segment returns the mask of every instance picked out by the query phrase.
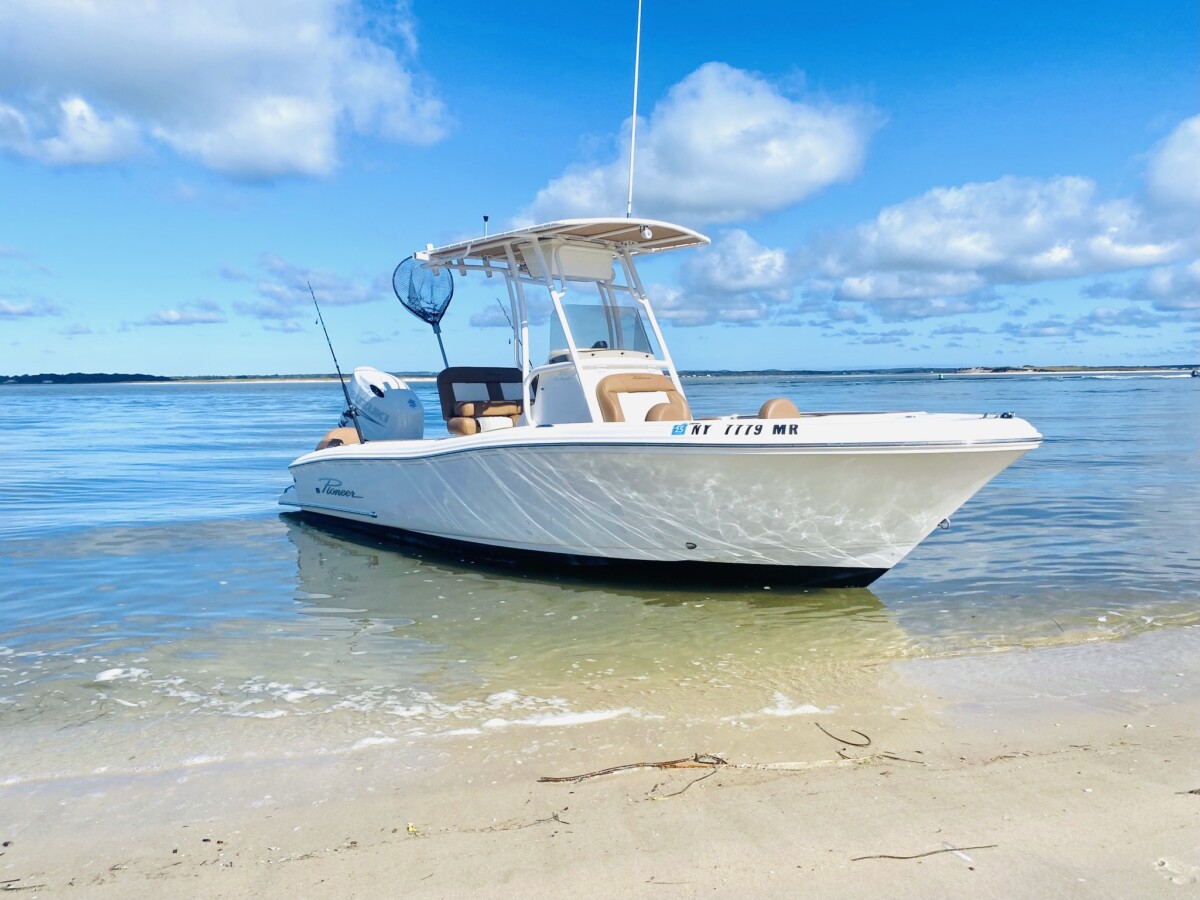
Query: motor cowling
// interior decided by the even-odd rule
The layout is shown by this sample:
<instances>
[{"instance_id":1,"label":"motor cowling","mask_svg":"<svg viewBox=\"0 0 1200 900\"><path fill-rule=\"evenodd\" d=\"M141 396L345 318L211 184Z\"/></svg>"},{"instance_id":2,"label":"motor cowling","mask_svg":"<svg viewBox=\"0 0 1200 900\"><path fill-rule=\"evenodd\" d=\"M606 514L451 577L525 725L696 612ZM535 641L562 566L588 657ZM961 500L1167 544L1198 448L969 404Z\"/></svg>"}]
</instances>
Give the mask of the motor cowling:
<instances>
[{"instance_id":1,"label":"motor cowling","mask_svg":"<svg viewBox=\"0 0 1200 900\"><path fill-rule=\"evenodd\" d=\"M358 425L364 440L418 440L423 438L424 411L422 402L401 378L368 366L356 367L347 387L351 403L358 413ZM351 421L344 417L344 424L353 425Z\"/></svg>"}]
</instances>

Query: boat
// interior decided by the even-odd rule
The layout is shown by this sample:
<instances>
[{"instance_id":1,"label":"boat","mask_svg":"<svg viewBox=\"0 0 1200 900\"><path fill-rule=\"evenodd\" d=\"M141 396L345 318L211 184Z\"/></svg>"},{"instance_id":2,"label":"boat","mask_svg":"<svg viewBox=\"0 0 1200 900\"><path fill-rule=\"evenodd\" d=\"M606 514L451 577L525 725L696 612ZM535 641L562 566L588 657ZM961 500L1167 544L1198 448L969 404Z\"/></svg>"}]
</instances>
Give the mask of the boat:
<instances>
[{"instance_id":1,"label":"boat","mask_svg":"<svg viewBox=\"0 0 1200 900\"><path fill-rule=\"evenodd\" d=\"M444 436L422 436L410 417L397 417L397 427L367 434L344 423L289 466L293 481L278 503L307 517L390 535L410 543L529 573L565 569L589 577L599 572L705 583L715 581L865 587L892 568L981 488L1043 439L1033 426L1010 413L842 412L801 411L789 398L768 398L758 410L696 417L635 264L663 253L706 246L708 238L686 227L645 218L567 219L417 251L396 270L425 278L422 291L457 272L505 280L513 366L446 366L436 377ZM359 382L376 385L375 395L402 390L405 408L416 398L404 380L364 370Z\"/></svg>"}]
</instances>

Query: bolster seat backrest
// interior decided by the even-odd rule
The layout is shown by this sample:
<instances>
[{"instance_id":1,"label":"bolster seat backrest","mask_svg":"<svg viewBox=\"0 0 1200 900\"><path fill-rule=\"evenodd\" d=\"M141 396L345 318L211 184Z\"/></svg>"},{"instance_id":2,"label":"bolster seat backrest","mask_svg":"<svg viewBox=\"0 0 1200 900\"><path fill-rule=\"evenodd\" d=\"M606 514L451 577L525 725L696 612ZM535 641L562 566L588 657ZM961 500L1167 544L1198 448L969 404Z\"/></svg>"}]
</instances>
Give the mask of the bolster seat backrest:
<instances>
[{"instance_id":1,"label":"bolster seat backrest","mask_svg":"<svg viewBox=\"0 0 1200 900\"><path fill-rule=\"evenodd\" d=\"M599 381L596 389L598 405L605 422L627 422L621 400L622 394L660 394L659 402L652 404L642 419L649 421L684 421L691 418L690 410L684 398L676 389L673 382L666 375L649 373L610 374Z\"/></svg>"}]
</instances>

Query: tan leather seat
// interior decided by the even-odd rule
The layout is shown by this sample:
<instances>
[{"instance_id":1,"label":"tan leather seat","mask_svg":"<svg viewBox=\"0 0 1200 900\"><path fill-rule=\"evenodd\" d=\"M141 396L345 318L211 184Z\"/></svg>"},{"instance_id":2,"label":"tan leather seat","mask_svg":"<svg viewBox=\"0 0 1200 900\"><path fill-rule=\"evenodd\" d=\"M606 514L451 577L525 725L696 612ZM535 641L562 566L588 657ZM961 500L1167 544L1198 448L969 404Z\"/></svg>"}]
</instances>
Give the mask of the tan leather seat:
<instances>
[{"instance_id":1,"label":"tan leather seat","mask_svg":"<svg viewBox=\"0 0 1200 900\"><path fill-rule=\"evenodd\" d=\"M462 435L472 435L502 427L515 426L520 416L521 403L517 401L496 400L498 401L465 401L456 403L454 407L455 414L447 422L447 428L451 434Z\"/></svg>"},{"instance_id":2,"label":"tan leather seat","mask_svg":"<svg viewBox=\"0 0 1200 900\"><path fill-rule=\"evenodd\" d=\"M361 443L356 429L352 427L339 427L331 430L324 436L318 444L315 449L318 450L349 444L354 444Z\"/></svg>"},{"instance_id":3,"label":"tan leather seat","mask_svg":"<svg viewBox=\"0 0 1200 900\"><path fill-rule=\"evenodd\" d=\"M759 410L758 418L763 419L798 418L802 415L793 402L785 398L772 398L765 402Z\"/></svg>"},{"instance_id":4,"label":"tan leather seat","mask_svg":"<svg viewBox=\"0 0 1200 900\"><path fill-rule=\"evenodd\" d=\"M494 401L487 401L467 401L455 403L455 415L460 416L472 417L491 416L519 416L521 411L521 402L504 400Z\"/></svg>"},{"instance_id":5,"label":"tan leather seat","mask_svg":"<svg viewBox=\"0 0 1200 900\"><path fill-rule=\"evenodd\" d=\"M620 394L639 393L662 393L666 395L666 402L661 402L651 407L645 416L645 421L685 421L691 418L690 410L685 400L668 377L661 374L646 373L610 374L599 382L596 389L598 405L605 422L626 422L620 401Z\"/></svg>"}]
</instances>

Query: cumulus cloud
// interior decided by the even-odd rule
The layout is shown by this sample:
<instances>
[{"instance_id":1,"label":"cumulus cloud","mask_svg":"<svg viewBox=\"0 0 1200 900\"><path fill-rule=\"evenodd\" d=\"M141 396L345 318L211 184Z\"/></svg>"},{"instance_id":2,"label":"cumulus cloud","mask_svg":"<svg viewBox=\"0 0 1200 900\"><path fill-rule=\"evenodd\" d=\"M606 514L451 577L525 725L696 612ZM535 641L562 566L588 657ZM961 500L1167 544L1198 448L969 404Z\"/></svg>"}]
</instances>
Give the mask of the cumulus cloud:
<instances>
[{"instance_id":1,"label":"cumulus cloud","mask_svg":"<svg viewBox=\"0 0 1200 900\"><path fill-rule=\"evenodd\" d=\"M20 109L0 102L0 147L54 166L112 163L130 158L141 150L141 142L137 127L127 118L119 116L104 118L80 96L69 96L59 101L51 119L49 110L38 111L47 119L44 128L39 128ZM37 132L49 132L47 137L36 137Z\"/></svg>"},{"instance_id":2,"label":"cumulus cloud","mask_svg":"<svg viewBox=\"0 0 1200 900\"><path fill-rule=\"evenodd\" d=\"M1095 298L1113 298L1149 302L1154 309L1165 312L1180 312L1200 310L1200 259L1184 265L1153 268L1125 281L1104 280L1093 283L1083 290L1084 296Z\"/></svg>"},{"instance_id":3,"label":"cumulus cloud","mask_svg":"<svg viewBox=\"0 0 1200 900\"><path fill-rule=\"evenodd\" d=\"M790 300L794 290L788 255L784 249L764 247L742 229L731 229L720 234L712 246L690 256L679 271L680 285L674 289L659 289L655 297L659 318L680 325L705 325L715 323L750 324L765 318L773 308Z\"/></svg>"},{"instance_id":4,"label":"cumulus cloud","mask_svg":"<svg viewBox=\"0 0 1200 900\"><path fill-rule=\"evenodd\" d=\"M225 323L226 318L219 304L212 301L201 300L183 303L179 307L159 311L134 324L148 326L182 326Z\"/></svg>"},{"instance_id":5,"label":"cumulus cloud","mask_svg":"<svg viewBox=\"0 0 1200 900\"><path fill-rule=\"evenodd\" d=\"M99 4L72 0L9 0L0 6L0 32L7 37L0 58L0 149L53 166L111 163L131 158L152 142L165 145L184 157L220 173L247 178L328 174L336 165L339 130L348 129L397 141L428 145L444 135L448 124L444 106L415 68L414 21L402 3L389 18L372 18L350 0L111 0Z\"/></svg>"},{"instance_id":6,"label":"cumulus cloud","mask_svg":"<svg viewBox=\"0 0 1200 900\"><path fill-rule=\"evenodd\" d=\"M1147 167L1147 191L1152 200L1166 207L1181 207L1195 211L1200 210L1200 114L1183 121L1150 154Z\"/></svg>"},{"instance_id":7,"label":"cumulus cloud","mask_svg":"<svg viewBox=\"0 0 1200 900\"><path fill-rule=\"evenodd\" d=\"M261 320L267 330L293 332L302 330L298 320L313 313L313 293L323 306L351 305L375 302L392 296L390 284L380 277L369 285L357 283L332 272L299 266L275 254L263 254L258 261L259 274L247 273L236 267L225 266L220 273L227 280L252 284L257 295L254 299L234 300L232 306L237 313Z\"/></svg>"},{"instance_id":8,"label":"cumulus cloud","mask_svg":"<svg viewBox=\"0 0 1200 900\"><path fill-rule=\"evenodd\" d=\"M712 61L673 86L638 129L635 180L635 210L640 215L696 224L743 220L792 205L830 185L850 179L859 171L868 140L882 119L871 107L789 97L761 76ZM544 221L563 217L614 214L626 208L630 123L625 122L618 159L605 163L576 165L544 187L520 217L524 220Z\"/></svg>"},{"instance_id":9,"label":"cumulus cloud","mask_svg":"<svg viewBox=\"0 0 1200 900\"><path fill-rule=\"evenodd\" d=\"M1147 186L1143 196L1106 198L1093 180L1078 176L1039 178L1007 176L992 181L937 188L888 207L858 226L817 235L798 248L765 248L743 229L730 229L680 267L678 286L659 290L655 301L665 320L684 325L776 323L787 325L863 324L866 314L893 323L952 318L1011 307L1011 316L1030 318L1032 308L1050 301L1017 298L1009 288L1062 279L1095 278L1083 296L1149 304L1152 311L1104 306L1079 319L1010 323L1008 334L1021 337L1074 336L1119 327L1152 327L1170 319L1185 321L1200 305L1200 236L1195 216L1181 213L1182 204L1191 203L1188 185L1199 177L1200 167L1187 164L1200 157L1197 118L1183 123L1148 154Z\"/></svg>"},{"instance_id":10,"label":"cumulus cloud","mask_svg":"<svg viewBox=\"0 0 1200 900\"><path fill-rule=\"evenodd\" d=\"M995 181L934 190L882 210L875 219L846 232L824 236L807 254L809 268L830 287L837 298L868 301L960 296L989 285L1030 283L1169 263L1184 254L1194 238L1180 234L1158 235L1142 208L1129 199L1103 201L1091 179L1073 176L1038 179L1007 176Z\"/></svg>"}]
</instances>

